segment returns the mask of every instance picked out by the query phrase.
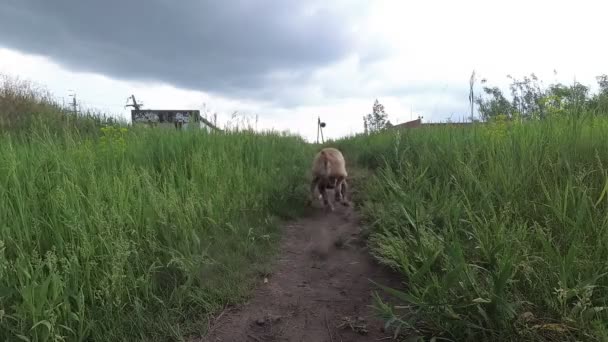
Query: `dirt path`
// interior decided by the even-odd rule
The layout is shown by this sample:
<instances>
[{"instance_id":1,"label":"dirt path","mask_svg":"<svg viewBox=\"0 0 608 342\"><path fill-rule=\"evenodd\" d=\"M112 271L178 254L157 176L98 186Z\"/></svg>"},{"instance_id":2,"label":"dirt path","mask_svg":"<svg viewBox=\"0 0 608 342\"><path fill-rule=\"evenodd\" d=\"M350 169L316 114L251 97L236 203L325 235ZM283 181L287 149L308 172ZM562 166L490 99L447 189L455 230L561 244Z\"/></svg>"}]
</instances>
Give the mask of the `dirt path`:
<instances>
[{"instance_id":1,"label":"dirt path","mask_svg":"<svg viewBox=\"0 0 608 342\"><path fill-rule=\"evenodd\" d=\"M241 342L292 341L329 342L352 341L372 341L383 340L390 335L382 332L383 323L375 317L373 309L369 307L372 303L371 291L375 289L369 279L391 286L397 286L396 277L372 261L365 248L365 243L360 236L360 229L357 216L351 207L344 207L338 204L334 213L325 213L321 208L315 208L313 214L285 226L278 260L271 275L255 291L252 298L247 304L224 313L216 319L208 335L197 341L236 341Z\"/></svg>"}]
</instances>

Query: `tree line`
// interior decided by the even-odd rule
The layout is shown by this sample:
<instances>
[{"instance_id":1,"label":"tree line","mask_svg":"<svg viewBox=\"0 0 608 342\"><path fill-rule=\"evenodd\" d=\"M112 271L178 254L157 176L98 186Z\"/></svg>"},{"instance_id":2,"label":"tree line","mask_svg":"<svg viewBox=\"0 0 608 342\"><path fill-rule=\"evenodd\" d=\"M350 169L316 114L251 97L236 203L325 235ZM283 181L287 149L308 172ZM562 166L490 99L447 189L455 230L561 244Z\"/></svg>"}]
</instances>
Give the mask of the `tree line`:
<instances>
[{"instance_id":1,"label":"tree line","mask_svg":"<svg viewBox=\"0 0 608 342\"><path fill-rule=\"evenodd\" d=\"M487 79L481 80L483 94L474 97L472 91L468 99L477 105L478 118L471 117L472 120L490 121L499 117L511 120L539 120L551 117L587 113L591 112L597 114L608 113L608 75L597 76L596 80L600 91L591 94L589 87L577 82L567 85L560 83L553 83L545 88L533 72L528 76L518 79L510 75L506 76L512 81L509 87L511 99L507 97L499 87L487 85ZM473 74L471 83L473 83Z\"/></svg>"}]
</instances>

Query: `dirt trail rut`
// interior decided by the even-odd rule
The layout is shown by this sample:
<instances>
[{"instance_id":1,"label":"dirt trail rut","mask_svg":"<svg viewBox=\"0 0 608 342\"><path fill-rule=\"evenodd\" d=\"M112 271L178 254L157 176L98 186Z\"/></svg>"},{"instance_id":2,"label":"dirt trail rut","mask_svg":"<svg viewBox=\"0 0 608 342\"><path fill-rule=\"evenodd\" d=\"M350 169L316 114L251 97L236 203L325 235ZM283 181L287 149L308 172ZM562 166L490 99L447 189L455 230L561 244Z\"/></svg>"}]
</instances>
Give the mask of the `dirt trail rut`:
<instances>
[{"instance_id":1,"label":"dirt trail rut","mask_svg":"<svg viewBox=\"0 0 608 342\"><path fill-rule=\"evenodd\" d=\"M284 228L279 257L267 282L261 282L248 303L224 313L215 320L208 335L197 341L236 341L243 342L292 341L333 342L385 340L390 334L382 332L383 322L376 318L372 307L372 291L377 288L368 280L395 287L398 283L395 276L372 260L365 248L365 242L360 236L360 228L357 213L351 208L337 204L334 213L326 213L317 206L309 216L288 224Z\"/></svg>"}]
</instances>

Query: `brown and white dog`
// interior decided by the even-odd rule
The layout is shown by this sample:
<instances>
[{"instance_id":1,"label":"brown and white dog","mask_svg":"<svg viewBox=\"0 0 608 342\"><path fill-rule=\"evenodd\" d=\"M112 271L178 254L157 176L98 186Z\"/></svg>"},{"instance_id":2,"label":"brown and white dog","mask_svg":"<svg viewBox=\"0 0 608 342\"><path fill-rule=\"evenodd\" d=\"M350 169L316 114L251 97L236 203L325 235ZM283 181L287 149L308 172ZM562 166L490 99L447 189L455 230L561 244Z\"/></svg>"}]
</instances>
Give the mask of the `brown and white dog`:
<instances>
[{"instance_id":1,"label":"brown and white dog","mask_svg":"<svg viewBox=\"0 0 608 342\"><path fill-rule=\"evenodd\" d=\"M310 188L310 198L308 202L310 205L314 199L315 191L318 188L325 207L333 212L334 208L328 199L326 189L333 189L335 194L335 201L340 202L345 206L349 205L346 199L347 184L346 181L347 174L344 157L338 149L334 148L324 148L314 157L312 168L312 180Z\"/></svg>"}]
</instances>

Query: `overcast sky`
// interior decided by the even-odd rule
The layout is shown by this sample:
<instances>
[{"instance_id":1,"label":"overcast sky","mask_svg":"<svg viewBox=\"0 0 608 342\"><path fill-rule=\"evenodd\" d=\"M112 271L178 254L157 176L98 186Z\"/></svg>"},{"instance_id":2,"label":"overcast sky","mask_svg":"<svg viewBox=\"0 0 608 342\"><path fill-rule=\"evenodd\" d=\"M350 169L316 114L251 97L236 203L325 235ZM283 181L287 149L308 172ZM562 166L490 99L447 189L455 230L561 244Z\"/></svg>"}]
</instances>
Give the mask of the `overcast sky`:
<instances>
[{"instance_id":1,"label":"overcast sky","mask_svg":"<svg viewBox=\"0 0 608 342\"><path fill-rule=\"evenodd\" d=\"M259 115L258 128L288 129L309 138L316 137L316 116L327 122L326 136L337 137L362 131L362 116L370 112L376 97L384 105L391 121L395 123L407 121L421 115L428 121L457 120L467 115L468 80L472 70L496 84L505 84L507 74L518 76L534 72L547 82L576 80L592 87L596 75L608 73L608 46L605 42L605 14L608 10L599 0L562 1L528 0L503 1L309 0L179 0L103 0L3 0L0 4L0 72L36 82L47 87L59 98L68 98L68 90L74 90L83 104L127 117L129 112L123 108L127 97L133 94L150 109L202 109L205 102L208 111L217 112L221 124L235 111L250 116Z\"/></svg>"}]
</instances>

